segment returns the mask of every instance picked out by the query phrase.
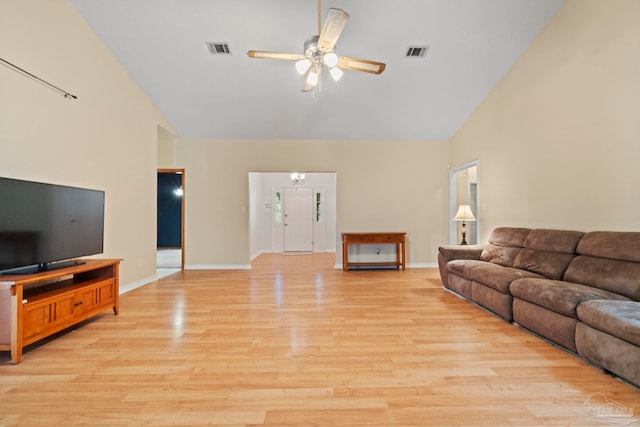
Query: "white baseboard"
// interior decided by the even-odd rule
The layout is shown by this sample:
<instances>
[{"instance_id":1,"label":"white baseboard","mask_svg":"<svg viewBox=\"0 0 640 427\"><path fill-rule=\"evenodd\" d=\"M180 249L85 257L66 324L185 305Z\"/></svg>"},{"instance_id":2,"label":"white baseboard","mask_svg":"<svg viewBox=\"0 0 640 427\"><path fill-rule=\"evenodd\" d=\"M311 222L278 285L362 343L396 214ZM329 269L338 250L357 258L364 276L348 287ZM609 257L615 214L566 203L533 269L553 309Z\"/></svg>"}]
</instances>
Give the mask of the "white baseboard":
<instances>
[{"instance_id":1,"label":"white baseboard","mask_svg":"<svg viewBox=\"0 0 640 427\"><path fill-rule=\"evenodd\" d=\"M148 284L158 279L158 277L156 276L151 276L134 282L123 285L119 287L119 294L123 294Z\"/></svg>"},{"instance_id":2,"label":"white baseboard","mask_svg":"<svg viewBox=\"0 0 640 427\"><path fill-rule=\"evenodd\" d=\"M407 268L437 268L439 264L435 263L409 263L408 265L407 263Z\"/></svg>"},{"instance_id":3,"label":"white baseboard","mask_svg":"<svg viewBox=\"0 0 640 427\"><path fill-rule=\"evenodd\" d=\"M184 269L187 270L251 270L251 264L239 265L206 265L198 264L196 265L185 265Z\"/></svg>"},{"instance_id":4,"label":"white baseboard","mask_svg":"<svg viewBox=\"0 0 640 427\"><path fill-rule=\"evenodd\" d=\"M411 263L406 265L407 270L408 269L429 268L437 268L439 264L435 263ZM335 264L334 268L337 269L343 269L343 264Z\"/></svg>"},{"instance_id":5,"label":"white baseboard","mask_svg":"<svg viewBox=\"0 0 640 427\"><path fill-rule=\"evenodd\" d=\"M119 294L123 294L158 280L171 274L181 271L181 269L177 268L161 268L163 269L158 269L158 273L156 275L152 276L130 283L123 285L119 286Z\"/></svg>"}]
</instances>

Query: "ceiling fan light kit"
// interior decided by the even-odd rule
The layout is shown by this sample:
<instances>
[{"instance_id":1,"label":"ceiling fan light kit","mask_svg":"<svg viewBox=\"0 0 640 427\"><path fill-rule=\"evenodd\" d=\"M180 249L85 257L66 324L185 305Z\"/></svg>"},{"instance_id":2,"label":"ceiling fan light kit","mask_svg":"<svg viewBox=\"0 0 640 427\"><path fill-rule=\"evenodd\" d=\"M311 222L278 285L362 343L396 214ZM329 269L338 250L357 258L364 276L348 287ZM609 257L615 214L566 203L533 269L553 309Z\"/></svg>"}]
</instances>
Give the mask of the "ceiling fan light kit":
<instances>
[{"instance_id":1,"label":"ceiling fan light kit","mask_svg":"<svg viewBox=\"0 0 640 427\"><path fill-rule=\"evenodd\" d=\"M329 70L330 72L330 74L334 81L337 82L341 79L344 73L343 72L340 68L334 67Z\"/></svg>"},{"instance_id":2,"label":"ceiling fan light kit","mask_svg":"<svg viewBox=\"0 0 640 427\"><path fill-rule=\"evenodd\" d=\"M314 67L309 70L307 74L306 80L306 84L309 86L314 87L318 85L321 69Z\"/></svg>"},{"instance_id":3,"label":"ceiling fan light kit","mask_svg":"<svg viewBox=\"0 0 640 427\"><path fill-rule=\"evenodd\" d=\"M324 64L328 67L331 68L335 67L337 65L338 61L337 55L333 52L328 52L324 54L323 59Z\"/></svg>"},{"instance_id":4,"label":"ceiling fan light kit","mask_svg":"<svg viewBox=\"0 0 640 427\"><path fill-rule=\"evenodd\" d=\"M323 27L319 34L308 38L304 44L304 54L298 54L279 52L248 50L247 55L251 58L264 58L296 61L295 68L298 73L306 76L301 92L309 92L319 85L322 69L326 66L332 79L336 82L342 78L344 69L375 74L380 74L385 70L386 64L379 62L362 59L338 56L334 53L334 48L349 18L349 14L340 9L330 8ZM320 31L320 1L318 1L318 28Z\"/></svg>"},{"instance_id":5,"label":"ceiling fan light kit","mask_svg":"<svg viewBox=\"0 0 640 427\"><path fill-rule=\"evenodd\" d=\"M296 69L299 74L302 75L306 74L308 70L309 70L311 66L311 62L309 59L305 58L296 62Z\"/></svg>"}]
</instances>

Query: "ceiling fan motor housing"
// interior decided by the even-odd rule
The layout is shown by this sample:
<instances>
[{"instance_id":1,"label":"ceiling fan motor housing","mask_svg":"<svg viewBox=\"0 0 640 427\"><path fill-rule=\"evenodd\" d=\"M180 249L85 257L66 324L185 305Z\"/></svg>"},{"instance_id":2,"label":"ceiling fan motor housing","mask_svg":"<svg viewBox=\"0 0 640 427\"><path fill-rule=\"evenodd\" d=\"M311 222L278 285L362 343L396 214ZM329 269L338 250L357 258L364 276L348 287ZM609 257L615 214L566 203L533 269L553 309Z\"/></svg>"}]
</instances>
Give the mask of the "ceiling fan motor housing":
<instances>
[{"instance_id":1,"label":"ceiling fan motor housing","mask_svg":"<svg viewBox=\"0 0 640 427\"><path fill-rule=\"evenodd\" d=\"M311 57L312 57L314 52L318 50L317 46L319 38L318 34L310 37L305 41L304 46L304 51L306 56Z\"/></svg>"},{"instance_id":2,"label":"ceiling fan motor housing","mask_svg":"<svg viewBox=\"0 0 640 427\"><path fill-rule=\"evenodd\" d=\"M325 55L334 53L331 51L325 51L321 49L318 45L319 36L315 35L310 37L305 41L304 46L305 57L309 59L311 63L311 65L317 68L321 68L324 63L331 67L336 66L333 63L329 64L325 60Z\"/></svg>"},{"instance_id":3,"label":"ceiling fan motor housing","mask_svg":"<svg viewBox=\"0 0 640 427\"><path fill-rule=\"evenodd\" d=\"M304 44L304 48L305 56L310 60L312 65L316 67L322 67L324 53L319 49L318 44L319 36L315 35L310 37L306 40Z\"/></svg>"}]
</instances>

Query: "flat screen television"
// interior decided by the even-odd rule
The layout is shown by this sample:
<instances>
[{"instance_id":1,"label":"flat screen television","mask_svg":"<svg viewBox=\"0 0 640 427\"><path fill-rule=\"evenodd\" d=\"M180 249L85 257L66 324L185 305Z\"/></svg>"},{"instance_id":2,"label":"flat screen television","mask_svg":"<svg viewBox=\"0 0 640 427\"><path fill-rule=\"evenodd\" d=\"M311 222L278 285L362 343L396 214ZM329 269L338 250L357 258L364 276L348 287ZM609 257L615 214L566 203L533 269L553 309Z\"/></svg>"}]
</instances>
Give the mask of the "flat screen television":
<instances>
[{"instance_id":1,"label":"flat screen television","mask_svg":"<svg viewBox=\"0 0 640 427\"><path fill-rule=\"evenodd\" d=\"M103 191L0 177L0 274L28 274L82 263L74 258L102 253L104 236L104 209L105 195Z\"/></svg>"}]
</instances>

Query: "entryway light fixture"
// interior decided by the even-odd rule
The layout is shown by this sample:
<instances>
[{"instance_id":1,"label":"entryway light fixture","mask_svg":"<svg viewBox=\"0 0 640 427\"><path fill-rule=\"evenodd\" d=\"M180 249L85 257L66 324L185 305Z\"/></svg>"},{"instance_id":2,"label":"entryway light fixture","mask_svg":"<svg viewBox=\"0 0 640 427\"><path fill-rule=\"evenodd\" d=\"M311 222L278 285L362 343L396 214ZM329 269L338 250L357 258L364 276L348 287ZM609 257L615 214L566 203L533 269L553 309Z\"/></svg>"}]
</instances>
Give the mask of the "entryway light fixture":
<instances>
[{"instance_id":1,"label":"entryway light fixture","mask_svg":"<svg viewBox=\"0 0 640 427\"><path fill-rule=\"evenodd\" d=\"M466 221L477 221L473 214L471 210L470 205L460 205L456 214L453 220L458 221L462 221L462 240L460 245L467 245L466 236Z\"/></svg>"},{"instance_id":2,"label":"entryway light fixture","mask_svg":"<svg viewBox=\"0 0 640 427\"><path fill-rule=\"evenodd\" d=\"M301 184L304 180L306 175L304 173L294 172L290 174L290 178L292 182L292 184L296 185Z\"/></svg>"}]
</instances>

